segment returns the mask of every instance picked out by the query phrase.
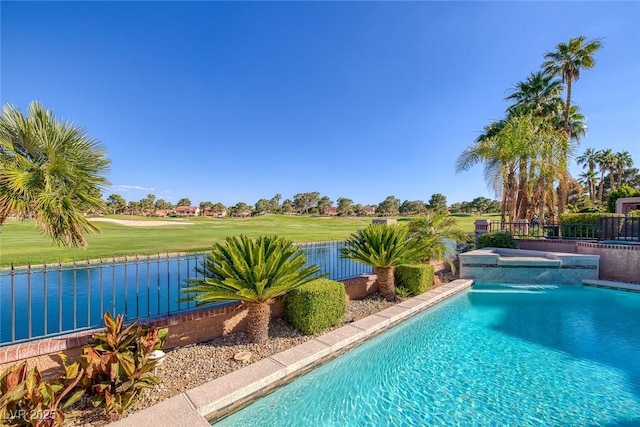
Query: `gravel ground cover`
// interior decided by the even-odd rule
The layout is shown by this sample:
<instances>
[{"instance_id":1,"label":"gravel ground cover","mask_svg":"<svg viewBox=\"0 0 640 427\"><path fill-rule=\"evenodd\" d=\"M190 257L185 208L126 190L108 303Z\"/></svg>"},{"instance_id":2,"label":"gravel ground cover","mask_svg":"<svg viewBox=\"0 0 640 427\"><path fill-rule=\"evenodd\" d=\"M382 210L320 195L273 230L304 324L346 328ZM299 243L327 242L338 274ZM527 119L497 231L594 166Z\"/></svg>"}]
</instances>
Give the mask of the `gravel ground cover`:
<instances>
[{"instance_id":1,"label":"gravel ground cover","mask_svg":"<svg viewBox=\"0 0 640 427\"><path fill-rule=\"evenodd\" d=\"M208 342L182 347L168 351L165 361L156 369L156 374L161 383L152 390L148 390L144 394L129 412L139 411L194 387L229 373L249 364L300 344L315 337L315 335L305 336L280 318L270 323L270 338L265 344L255 344L249 343L244 332L239 332L216 338ZM96 427L105 425L120 418L116 415L110 415L100 408L94 408L87 396L73 406L69 414L73 426ZM348 301L344 324L361 319L395 304L382 299L377 293L364 299ZM243 362L234 360L234 355L245 351L251 352L251 359Z\"/></svg>"}]
</instances>

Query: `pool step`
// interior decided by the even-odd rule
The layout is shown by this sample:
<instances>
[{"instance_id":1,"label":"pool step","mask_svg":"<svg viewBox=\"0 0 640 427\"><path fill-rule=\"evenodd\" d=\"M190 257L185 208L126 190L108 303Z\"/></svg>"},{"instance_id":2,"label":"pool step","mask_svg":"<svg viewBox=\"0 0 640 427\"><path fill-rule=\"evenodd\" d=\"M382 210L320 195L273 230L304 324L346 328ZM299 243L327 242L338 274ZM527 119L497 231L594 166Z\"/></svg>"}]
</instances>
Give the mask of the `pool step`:
<instances>
[{"instance_id":1,"label":"pool step","mask_svg":"<svg viewBox=\"0 0 640 427\"><path fill-rule=\"evenodd\" d=\"M491 283L487 284L474 284L469 292L478 293L542 293L548 290L558 288L558 285L534 284L504 284Z\"/></svg>"}]
</instances>

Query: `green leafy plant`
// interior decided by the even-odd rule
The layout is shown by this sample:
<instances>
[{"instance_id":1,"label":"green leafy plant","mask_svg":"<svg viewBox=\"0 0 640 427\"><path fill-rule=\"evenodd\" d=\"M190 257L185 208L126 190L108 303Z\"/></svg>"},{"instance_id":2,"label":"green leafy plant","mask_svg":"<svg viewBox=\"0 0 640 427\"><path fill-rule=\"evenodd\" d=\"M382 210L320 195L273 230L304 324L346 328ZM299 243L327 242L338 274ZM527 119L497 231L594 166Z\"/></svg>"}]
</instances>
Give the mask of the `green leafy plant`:
<instances>
[{"instance_id":1,"label":"green leafy plant","mask_svg":"<svg viewBox=\"0 0 640 427\"><path fill-rule=\"evenodd\" d=\"M609 217L618 216L623 219L624 215L614 214L590 213L564 213L560 215L560 225L562 236L568 238L579 237L598 237L599 232L598 223L600 217L605 216ZM622 220L618 223L621 224Z\"/></svg>"},{"instance_id":2,"label":"green leafy plant","mask_svg":"<svg viewBox=\"0 0 640 427\"><path fill-rule=\"evenodd\" d=\"M395 300L395 291L394 268L399 265L420 261L425 255L426 251L424 246L418 239L410 237L408 227L401 225L372 224L364 228L359 229L348 238L342 250L342 257L373 266L377 276L380 294L389 301Z\"/></svg>"},{"instance_id":3,"label":"green leafy plant","mask_svg":"<svg viewBox=\"0 0 640 427\"><path fill-rule=\"evenodd\" d=\"M276 298L313 280L320 270L319 265L306 266L306 255L289 240L276 236L262 236L254 240L244 235L237 237L227 237L224 244L215 243L211 252L196 269L199 278L186 280L192 286L182 289L189 297L183 298L184 301L195 301L198 306L214 302L229 301L241 301L248 306L248 319L247 334L251 342L259 343L267 340L270 315L270 305Z\"/></svg>"},{"instance_id":4,"label":"green leafy plant","mask_svg":"<svg viewBox=\"0 0 640 427\"><path fill-rule=\"evenodd\" d=\"M37 368L27 369L27 362L22 362L7 369L0 376L0 418L4 425L48 427L53 426L63 426L66 416L64 410L78 400L86 392L83 388L75 389L81 380L84 372L78 363L70 363L65 355L59 354L65 371L64 375L54 380L43 380L41 374Z\"/></svg>"},{"instance_id":5,"label":"green leafy plant","mask_svg":"<svg viewBox=\"0 0 640 427\"><path fill-rule=\"evenodd\" d=\"M152 373L157 361L149 360L149 355L153 351L161 348L164 343L167 332L166 328L159 329L153 328L145 329L135 324L124 327L123 315L118 315L115 320L107 311L104 316L106 331L93 334L93 343L85 346L79 360L85 371L85 377L82 382L93 394L92 401L95 406L104 406L107 411L122 413L132 405L144 389L152 388L160 382Z\"/></svg>"},{"instance_id":6,"label":"green leafy plant","mask_svg":"<svg viewBox=\"0 0 640 427\"><path fill-rule=\"evenodd\" d=\"M488 247L503 248L511 248L515 249L518 248L518 244L511 235L512 234L501 232L493 233L482 234L478 239L477 247L480 248Z\"/></svg>"},{"instance_id":7,"label":"green leafy plant","mask_svg":"<svg viewBox=\"0 0 640 427\"><path fill-rule=\"evenodd\" d=\"M346 291L343 283L327 279L317 279L289 292L285 297L285 317L292 325L305 334L312 334L320 332L332 326L338 325L343 320L346 310Z\"/></svg>"},{"instance_id":8,"label":"green leafy plant","mask_svg":"<svg viewBox=\"0 0 640 427\"><path fill-rule=\"evenodd\" d=\"M433 286L434 276L434 267L427 264L409 264L398 266L395 271L395 279L398 286L407 290L410 294L419 295L429 290Z\"/></svg>"},{"instance_id":9,"label":"green leafy plant","mask_svg":"<svg viewBox=\"0 0 640 427\"><path fill-rule=\"evenodd\" d=\"M409 236L422 242L425 250L423 262L427 262L431 260L445 260L449 265L452 271L455 272L455 267L450 258L455 255L455 248L446 244L446 239L453 241L457 244L464 241L466 237L465 233L456 227L456 219L445 212L429 212L421 217L413 218L409 224Z\"/></svg>"},{"instance_id":10,"label":"green leafy plant","mask_svg":"<svg viewBox=\"0 0 640 427\"><path fill-rule=\"evenodd\" d=\"M640 197L640 189L634 189L633 187L626 185L621 186L621 187L613 189L609 194L607 198L607 207L609 212L615 212L616 208L616 203L619 198Z\"/></svg>"},{"instance_id":11,"label":"green leafy plant","mask_svg":"<svg viewBox=\"0 0 640 427\"><path fill-rule=\"evenodd\" d=\"M412 293L406 288L398 284L396 286L396 295L402 298L406 298L410 296Z\"/></svg>"}]
</instances>

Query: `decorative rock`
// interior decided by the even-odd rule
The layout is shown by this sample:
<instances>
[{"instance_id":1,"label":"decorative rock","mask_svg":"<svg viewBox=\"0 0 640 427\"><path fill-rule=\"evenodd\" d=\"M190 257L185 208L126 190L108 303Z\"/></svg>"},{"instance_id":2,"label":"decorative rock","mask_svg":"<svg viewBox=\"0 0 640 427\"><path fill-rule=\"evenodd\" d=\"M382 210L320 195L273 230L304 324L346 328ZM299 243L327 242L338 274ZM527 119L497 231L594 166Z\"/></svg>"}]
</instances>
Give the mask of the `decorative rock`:
<instances>
[{"instance_id":1,"label":"decorative rock","mask_svg":"<svg viewBox=\"0 0 640 427\"><path fill-rule=\"evenodd\" d=\"M252 356L252 353L249 351L244 351L242 352L236 353L233 358L234 358L235 361L238 361L245 362L250 360Z\"/></svg>"},{"instance_id":2,"label":"decorative rock","mask_svg":"<svg viewBox=\"0 0 640 427\"><path fill-rule=\"evenodd\" d=\"M273 319L269 326L269 340L262 344L250 343L244 331L217 337L208 342L184 346L166 352L162 365L157 367L156 376L162 381L157 387L145 391L127 414L149 407L156 403L236 370L245 365L233 362L239 354L248 353L251 363L260 360L314 338L314 336L305 336L281 319ZM102 408L94 408L88 395L86 395L71 407L70 416L75 416L75 425L96 427L103 426L120 417L107 414ZM345 315L346 322L356 321L393 305L375 293L361 300L352 300L348 302L347 311Z\"/></svg>"}]
</instances>

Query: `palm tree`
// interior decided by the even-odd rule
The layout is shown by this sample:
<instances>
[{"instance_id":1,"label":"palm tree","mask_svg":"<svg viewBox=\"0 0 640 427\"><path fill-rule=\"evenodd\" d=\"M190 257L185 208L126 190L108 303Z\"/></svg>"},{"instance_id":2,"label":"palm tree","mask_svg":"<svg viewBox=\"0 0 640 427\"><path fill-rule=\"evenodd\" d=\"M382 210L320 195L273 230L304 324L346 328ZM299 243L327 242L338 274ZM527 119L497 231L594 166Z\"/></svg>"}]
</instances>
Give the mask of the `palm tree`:
<instances>
[{"instance_id":1,"label":"palm tree","mask_svg":"<svg viewBox=\"0 0 640 427\"><path fill-rule=\"evenodd\" d=\"M424 255L425 248L417 239L409 237L409 230L407 226L400 225L372 224L364 228L359 229L348 238L342 250L341 256L374 267L379 287L380 294L389 301L395 300L395 292L394 269L399 265L419 261Z\"/></svg>"},{"instance_id":2,"label":"palm tree","mask_svg":"<svg viewBox=\"0 0 640 427\"><path fill-rule=\"evenodd\" d=\"M186 294L192 296L182 299L186 301L195 301L198 306L216 302L241 300L248 308L248 321L247 332L250 342L259 343L268 340L268 328L270 317L270 306L276 297L280 296L313 280L321 269L317 265L307 266L305 254L290 241L277 236L262 236L253 240L243 234L238 237L227 237L224 244L215 243L211 252L196 269L196 273L203 278L186 279L191 286L181 290Z\"/></svg>"},{"instance_id":3,"label":"palm tree","mask_svg":"<svg viewBox=\"0 0 640 427\"><path fill-rule=\"evenodd\" d=\"M547 75L542 72L532 73L524 82L518 82L511 90L511 94L505 98L516 102L507 110L510 114L519 115L523 113L538 116L549 116L553 115L561 109L559 107L562 102L560 96L563 89L562 83L552 75Z\"/></svg>"},{"instance_id":4,"label":"palm tree","mask_svg":"<svg viewBox=\"0 0 640 427\"><path fill-rule=\"evenodd\" d=\"M602 202L604 195L604 180L605 174L608 170L610 173L610 189L613 189L613 173L615 161L614 155L611 149L607 149L598 151L597 156L597 163L600 170L599 193L599 201Z\"/></svg>"},{"instance_id":5,"label":"palm tree","mask_svg":"<svg viewBox=\"0 0 640 427\"><path fill-rule=\"evenodd\" d=\"M542 72L532 73L524 82L517 83L511 91L510 97L505 98L516 102L506 110L509 118L518 117L534 117L537 125L531 130L536 133L543 128L542 121L553 120L561 112L563 103L560 97L563 87L562 83L553 76L547 75ZM553 185L553 178L542 180L535 168L536 164L533 159L522 156L519 160L517 200L516 205L516 218L527 218L532 216L531 206L535 201L532 194L534 187L530 181L534 180L540 185Z\"/></svg>"},{"instance_id":6,"label":"palm tree","mask_svg":"<svg viewBox=\"0 0 640 427\"><path fill-rule=\"evenodd\" d=\"M594 67L595 63L594 54L602 47L602 43L598 40L593 40L587 41L583 35L575 38L571 38L568 43L559 43L556 47L556 52L548 52L543 56L548 60L543 63L543 67L546 74L553 76L559 76L566 85L567 89L564 113L564 129L568 136L569 133L569 119L571 103L572 87L572 82L579 80L581 69L590 69Z\"/></svg>"},{"instance_id":7,"label":"palm tree","mask_svg":"<svg viewBox=\"0 0 640 427\"><path fill-rule=\"evenodd\" d=\"M596 165L598 161L598 153L595 149L591 148L587 148L585 152L581 155L576 158L577 165L583 165L583 168L588 168L589 172L595 171Z\"/></svg>"},{"instance_id":8,"label":"palm tree","mask_svg":"<svg viewBox=\"0 0 640 427\"><path fill-rule=\"evenodd\" d=\"M58 245L86 247L85 233L99 231L96 227L84 217L86 213L104 209L105 205L100 192L108 183L104 175L107 171L109 163L104 148L83 129L75 126L69 121L56 119L53 112L34 100L28 107L26 118L16 106L5 105L0 118L0 225L10 214L22 219L33 218L44 234L50 236Z\"/></svg>"},{"instance_id":9,"label":"palm tree","mask_svg":"<svg viewBox=\"0 0 640 427\"><path fill-rule=\"evenodd\" d=\"M587 41L583 35L575 38L571 38L568 43L559 43L556 47L556 52L548 52L543 56L548 60L543 63L544 72L551 76L557 76L561 77L567 88L565 105L564 110L564 118L563 129L568 139L571 139L571 129L570 124L571 106L572 84L579 79L581 69L591 69L595 64L594 53L602 47L600 40L593 40ZM559 213L563 213L566 196L567 174L565 171L565 176L560 182L558 207Z\"/></svg>"},{"instance_id":10,"label":"palm tree","mask_svg":"<svg viewBox=\"0 0 640 427\"><path fill-rule=\"evenodd\" d=\"M507 193L503 191L503 165L498 156L497 150L495 146L495 139L506 126L508 120L501 120L499 121L494 121L484 127L483 131L476 139L473 144L469 146L461 153L456 161L456 173L467 170L479 163L484 164L484 179L492 188L495 194L502 196L501 211L501 219L504 223L506 219L506 203Z\"/></svg>"},{"instance_id":11,"label":"palm tree","mask_svg":"<svg viewBox=\"0 0 640 427\"><path fill-rule=\"evenodd\" d=\"M629 168L633 166L633 160L629 152L625 150L626 151L615 153L614 156L614 163L618 180L617 186L621 188L625 169Z\"/></svg>"},{"instance_id":12,"label":"palm tree","mask_svg":"<svg viewBox=\"0 0 640 427\"><path fill-rule=\"evenodd\" d=\"M446 260L455 273L455 268L453 264L447 256L452 255L454 251L450 246L446 244L446 239L455 241L457 243L464 241L466 237L465 233L459 229L455 228L456 224L455 218L450 216L444 212L427 212L424 216L413 218L409 224L409 236L422 242L425 248L425 252L423 261L427 262L431 260Z\"/></svg>"},{"instance_id":13,"label":"palm tree","mask_svg":"<svg viewBox=\"0 0 640 427\"><path fill-rule=\"evenodd\" d=\"M596 194L595 189L597 180L597 176L598 176L596 171L591 169L581 173L579 177L579 181L586 187L589 193L589 197L591 202L595 202L595 198Z\"/></svg>"}]
</instances>

